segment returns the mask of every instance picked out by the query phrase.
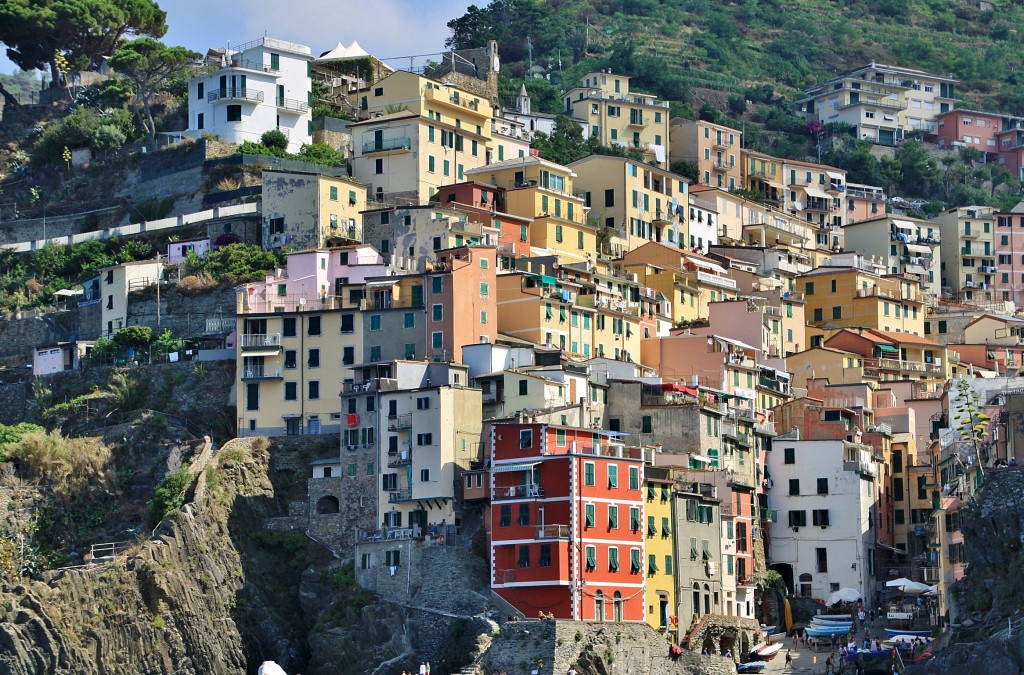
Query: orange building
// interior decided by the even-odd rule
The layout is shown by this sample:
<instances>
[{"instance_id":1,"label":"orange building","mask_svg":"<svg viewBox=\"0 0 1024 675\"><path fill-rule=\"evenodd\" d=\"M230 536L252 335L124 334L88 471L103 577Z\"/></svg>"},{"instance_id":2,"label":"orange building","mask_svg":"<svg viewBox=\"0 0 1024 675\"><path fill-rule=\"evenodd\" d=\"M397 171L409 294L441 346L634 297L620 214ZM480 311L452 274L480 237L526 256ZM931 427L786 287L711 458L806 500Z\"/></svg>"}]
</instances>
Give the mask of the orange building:
<instances>
[{"instance_id":1,"label":"orange building","mask_svg":"<svg viewBox=\"0 0 1024 675\"><path fill-rule=\"evenodd\" d=\"M644 465L641 449L619 445L611 432L534 423L516 422L492 426L493 460L491 470L491 568L492 590L529 618L551 614L557 619L642 622L646 620L643 481Z\"/></svg>"}]
</instances>

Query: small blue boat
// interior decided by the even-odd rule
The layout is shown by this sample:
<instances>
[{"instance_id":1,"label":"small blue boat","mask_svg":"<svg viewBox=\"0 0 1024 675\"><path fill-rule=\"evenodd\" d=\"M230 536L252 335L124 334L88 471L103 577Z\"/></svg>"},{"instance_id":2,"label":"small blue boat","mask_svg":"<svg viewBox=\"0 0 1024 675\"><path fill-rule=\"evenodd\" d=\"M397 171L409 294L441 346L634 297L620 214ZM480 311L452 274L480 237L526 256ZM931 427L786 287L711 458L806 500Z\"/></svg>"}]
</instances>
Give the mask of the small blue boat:
<instances>
[{"instance_id":1,"label":"small blue boat","mask_svg":"<svg viewBox=\"0 0 1024 675\"><path fill-rule=\"evenodd\" d=\"M828 637L834 635L847 635L851 630L851 625L841 624L836 623L835 625L823 625L821 624L808 626L805 630L808 636L813 637Z\"/></svg>"},{"instance_id":2,"label":"small blue boat","mask_svg":"<svg viewBox=\"0 0 1024 675\"><path fill-rule=\"evenodd\" d=\"M768 663L764 661L754 661L736 665L736 673L761 673L768 665Z\"/></svg>"},{"instance_id":3,"label":"small blue boat","mask_svg":"<svg viewBox=\"0 0 1024 675\"><path fill-rule=\"evenodd\" d=\"M852 619L851 615L847 614L836 615L832 614L820 614L812 617L812 621L825 622L833 622L852 623Z\"/></svg>"},{"instance_id":4,"label":"small blue boat","mask_svg":"<svg viewBox=\"0 0 1024 675\"><path fill-rule=\"evenodd\" d=\"M891 638L901 635L932 638L932 630L915 630L899 629L885 628L888 637Z\"/></svg>"}]
</instances>

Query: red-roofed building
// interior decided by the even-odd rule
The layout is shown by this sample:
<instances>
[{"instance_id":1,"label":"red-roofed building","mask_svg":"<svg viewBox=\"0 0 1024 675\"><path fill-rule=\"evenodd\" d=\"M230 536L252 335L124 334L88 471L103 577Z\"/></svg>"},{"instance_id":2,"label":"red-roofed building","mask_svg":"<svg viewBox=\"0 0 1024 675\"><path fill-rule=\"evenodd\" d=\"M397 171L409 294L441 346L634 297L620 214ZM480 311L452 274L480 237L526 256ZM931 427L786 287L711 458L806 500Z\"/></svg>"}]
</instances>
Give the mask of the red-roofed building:
<instances>
[{"instance_id":1,"label":"red-roofed building","mask_svg":"<svg viewBox=\"0 0 1024 675\"><path fill-rule=\"evenodd\" d=\"M492 590L528 618L551 614L556 618L589 621L646 621L643 481L644 467L641 449L621 446L608 432L536 423L501 423L492 426L491 511L491 570Z\"/></svg>"}]
</instances>

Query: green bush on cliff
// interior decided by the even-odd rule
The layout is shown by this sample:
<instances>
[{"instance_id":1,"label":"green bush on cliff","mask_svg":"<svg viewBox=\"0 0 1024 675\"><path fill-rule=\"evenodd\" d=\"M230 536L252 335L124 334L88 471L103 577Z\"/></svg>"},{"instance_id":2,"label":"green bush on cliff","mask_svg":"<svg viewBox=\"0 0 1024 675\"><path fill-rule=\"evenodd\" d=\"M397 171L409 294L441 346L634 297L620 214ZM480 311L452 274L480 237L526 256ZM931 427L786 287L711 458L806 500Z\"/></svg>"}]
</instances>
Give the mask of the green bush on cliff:
<instances>
[{"instance_id":1,"label":"green bush on cliff","mask_svg":"<svg viewBox=\"0 0 1024 675\"><path fill-rule=\"evenodd\" d=\"M15 425L9 425L0 424L0 462L5 462L11 459L11 449L20 442L23 436L31 432L35 432L46 433L42 426L34 424L22 422Z\"/></svg>"},{"instance_id":2,"label":"green bush on cliff","mask_svg":"<svg viewBox=\"0 0 1024 675\"><path fill-rule=\"evenodd\" d=\"M149 525L154 528L166 515L173 514L184 505L186 490L192 481L192 475L186 470L182 469L168 474L154 492L153 498L146 503L149 513Z\"/></svg>"}]
</instances>

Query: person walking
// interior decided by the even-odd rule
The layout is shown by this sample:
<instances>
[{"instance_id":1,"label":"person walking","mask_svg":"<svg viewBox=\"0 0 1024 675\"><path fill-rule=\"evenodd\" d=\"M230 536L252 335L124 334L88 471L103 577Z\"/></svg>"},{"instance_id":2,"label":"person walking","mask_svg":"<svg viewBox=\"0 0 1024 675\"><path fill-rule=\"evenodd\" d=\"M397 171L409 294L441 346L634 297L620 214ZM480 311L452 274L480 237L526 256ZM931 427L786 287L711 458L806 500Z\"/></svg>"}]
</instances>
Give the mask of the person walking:
<instances>
[{"instance_id":1,"label":"person walking","mask_svg":"<svg viewBox=\"0 0 1024 675\"><path fill-rule=\"evenodd\" d=\"M833 673L834 671L834 651L827 658L825 663L826 669L826 674Z\"/></svg>"},{"instance_id":2,"label":"person walking","mask_svg":"<svg viewBox=\"0 0 1024 675\"><path fill-rule=\"evenodd\" d=\"M791 670L793 663L793 658L791 650L787 650L785 658L785 669Z\"/></svg>"}]
</instances>

